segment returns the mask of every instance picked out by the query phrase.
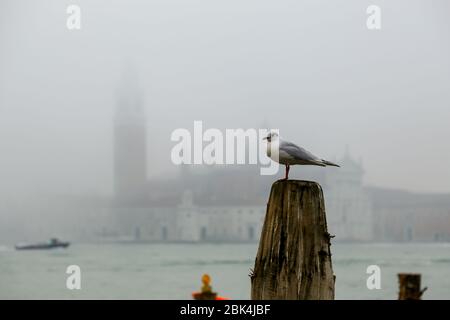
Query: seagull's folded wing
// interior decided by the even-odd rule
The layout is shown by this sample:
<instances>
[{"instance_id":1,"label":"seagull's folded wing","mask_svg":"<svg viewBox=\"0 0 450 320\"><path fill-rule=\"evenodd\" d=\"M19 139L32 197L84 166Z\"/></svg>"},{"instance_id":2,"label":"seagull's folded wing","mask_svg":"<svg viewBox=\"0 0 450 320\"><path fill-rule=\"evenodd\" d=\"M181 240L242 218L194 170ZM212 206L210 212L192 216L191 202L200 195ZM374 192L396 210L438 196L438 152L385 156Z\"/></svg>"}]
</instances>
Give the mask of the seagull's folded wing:
<instances>
[{"instance_id":1,"label":"seagull's folded wing","mask_svg":"<svg viewBox=\"0 0 450 320\"><path fill-rule=\"evenodd\" d=\"M298 160L305 161L317 162L321 162L321 160L310 152L305 149L294 144L290 142L288 142L284 141L280 143L280 151L284 151L291 156Z\"/></svg>"}]
</instances>

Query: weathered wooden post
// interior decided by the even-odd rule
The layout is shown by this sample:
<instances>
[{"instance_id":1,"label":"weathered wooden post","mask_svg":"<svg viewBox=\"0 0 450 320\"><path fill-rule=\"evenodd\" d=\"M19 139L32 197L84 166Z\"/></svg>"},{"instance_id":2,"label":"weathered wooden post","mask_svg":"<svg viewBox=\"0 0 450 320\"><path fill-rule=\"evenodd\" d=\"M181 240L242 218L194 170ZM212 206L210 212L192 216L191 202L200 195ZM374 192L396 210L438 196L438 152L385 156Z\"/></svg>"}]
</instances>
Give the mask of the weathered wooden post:
<instances>
[{"instance_id":1,"label":"weathered wooden post","mask_svg":"<svg viewBox=\"0 0 450 320\"><path fill-rule=\"evenodd\" d=\"M313 300L334 299L334 290L335 278L333 274L330 247L330 236L327 230L326 216L322 190L320 185L314 182L293 180L278 180L272 186L254 268L251 277L251 298L256 300L265 299L282 299L299 300L308 299Z\"/></svg>"},{"instance_id":2,"label":"weathered wooden post","mask_svg":"<svg viewBox=\"0 0 450 320\"><path fill-rule=\"evenodd\" d=\"M426 287L421 291L421 274L398 273L399 287L399 300L420 300L422 295L427 289Z\"/></svg>"}]
</instances>

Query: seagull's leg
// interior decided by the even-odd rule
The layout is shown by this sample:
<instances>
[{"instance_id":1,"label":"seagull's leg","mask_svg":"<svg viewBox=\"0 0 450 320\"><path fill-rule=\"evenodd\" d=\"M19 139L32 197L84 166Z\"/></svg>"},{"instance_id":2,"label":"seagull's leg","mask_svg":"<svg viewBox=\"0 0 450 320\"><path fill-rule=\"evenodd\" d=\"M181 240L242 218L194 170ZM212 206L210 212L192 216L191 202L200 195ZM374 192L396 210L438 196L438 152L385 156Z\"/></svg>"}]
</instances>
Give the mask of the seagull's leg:
<instances>
[{"instance_id":1,"label":"seagull's leg","mask_svg":"<svg viewBox=\"0 0 450 320\"><path fill-rule=\"evenodd\" d=\"M290 168L290 167L291 166L287 165L284 167L286 168L285 173L285 180L288 180L288 176Z\"/></svg>"}]
</instances>

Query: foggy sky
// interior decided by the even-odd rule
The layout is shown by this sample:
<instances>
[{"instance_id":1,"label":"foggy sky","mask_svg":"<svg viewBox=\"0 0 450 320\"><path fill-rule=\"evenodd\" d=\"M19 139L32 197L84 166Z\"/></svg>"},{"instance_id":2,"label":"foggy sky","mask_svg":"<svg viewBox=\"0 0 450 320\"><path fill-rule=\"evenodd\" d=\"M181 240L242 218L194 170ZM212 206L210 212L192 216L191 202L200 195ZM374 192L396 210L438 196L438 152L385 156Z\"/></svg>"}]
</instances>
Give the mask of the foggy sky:
<instances>
[{"instance_id":1,"label":"foggy sky","mask_svg":"<svg viewBox=\"0 0 450 320\"><path fill-rule=\"evenodd\" d=\"M326 158L341 158L347 144L356 159L362 158L366 172L365 184L423 192L450 192L450 43L449 3L445 0L425 1L324 1L214 0L102 1L98 0L48 1L1 0L0 8L0 194L28 194L40 192L84 193L89 192L108 194L112 191L112 136L113 114L120 88L121 73L131 66L137 71L148 118L148 154L149 176L173 175L177 169L170 161L170 133L177 128L193 129L193 120L203 120L205 128L255 128L266 122L273 128L279 128L282 136L297 143ZM366 7L375 3L382 8L382 30L369 32L366 27ZM81 6L82 30L70 32L66 27L66 8L70 3ZM301 167L290 170L293 178L301 178Z\"/></svg>"}]
</instances>

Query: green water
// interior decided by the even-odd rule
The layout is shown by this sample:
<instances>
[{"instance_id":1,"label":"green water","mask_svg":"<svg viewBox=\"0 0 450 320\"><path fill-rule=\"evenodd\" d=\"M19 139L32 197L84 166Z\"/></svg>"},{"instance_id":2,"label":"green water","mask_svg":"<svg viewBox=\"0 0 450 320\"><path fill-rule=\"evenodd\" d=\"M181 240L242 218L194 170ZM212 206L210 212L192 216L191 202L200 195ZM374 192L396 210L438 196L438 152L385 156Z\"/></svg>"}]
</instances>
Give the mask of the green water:
<instances>
[{"instance_id":1,"label":"green water","mask_svg":"<svg viewBox=\"0 0 450 320\"><path fill-rule=\"evenodd\" d=\"M213 289L221 295L235 299L248 299L250 291L249 270L253 265L257 244L75 244L69 248L50 251L17 251L7 246L0 246L0 299L129 299L191 299L191 291L197 291L201 287L200 278L203 273L210 273ZM422 274L422 285L428 287L423 299L450 299L450 244L332 244L333 266L336 277L336 299L395 299L397 295L397 282L396 273L401 272L418 272ZM70 265L78 265L81 269L81 290L70 290L66 288L66 268ZM368 265L378 265L381 269L381 290L368 290L366 284L367 277L366 270Z\"/></svg>"}]
</instances>

